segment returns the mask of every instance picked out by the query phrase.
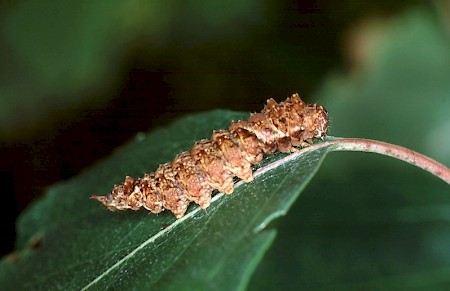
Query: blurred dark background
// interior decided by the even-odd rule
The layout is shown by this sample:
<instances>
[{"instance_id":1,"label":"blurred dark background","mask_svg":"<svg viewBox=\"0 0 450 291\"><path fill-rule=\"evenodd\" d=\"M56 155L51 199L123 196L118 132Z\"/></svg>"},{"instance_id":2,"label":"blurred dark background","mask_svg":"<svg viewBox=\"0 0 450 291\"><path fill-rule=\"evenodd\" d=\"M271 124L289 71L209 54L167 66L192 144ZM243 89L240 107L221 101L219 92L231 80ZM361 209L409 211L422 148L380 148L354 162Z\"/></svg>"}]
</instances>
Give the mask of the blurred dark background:
<instances>
[{"instance_id":1,"label":"blurred dark background","mask_svg":"<svg viewBox=\"0 0 450 291\"><path fill-rule=\"evenodd\" d=\"M317 89L329 72L339 71L345 74L357 71L365 57L364 50L358 47L358 29L364 29L367 19L374 19L381 22L419 4L428 7L428 1L227 1L220 5L217 1L182 1L178 2L150 1L63 1L19 1L1 4L0 66L0 174L2 209L0 256L13 250L16 218L25 207L45 193L46 186L68 179L103 157L140 132L154 129L191 112L222 108L243 111L258 111L269 96L281 100L298 91L309 103L317 102Z\"/></svg>"}]
</instances>

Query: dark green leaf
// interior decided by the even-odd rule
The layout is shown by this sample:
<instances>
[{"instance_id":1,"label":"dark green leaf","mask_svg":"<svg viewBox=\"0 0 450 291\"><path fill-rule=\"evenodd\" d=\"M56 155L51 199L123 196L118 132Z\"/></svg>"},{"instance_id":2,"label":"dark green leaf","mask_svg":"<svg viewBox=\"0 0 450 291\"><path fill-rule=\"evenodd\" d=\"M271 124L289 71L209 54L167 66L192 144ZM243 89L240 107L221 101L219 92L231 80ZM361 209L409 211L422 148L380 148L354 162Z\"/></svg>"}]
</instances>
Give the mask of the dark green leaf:
<instances>
[{"instance_id":1,"label":"dark green leaf","mask_svg":"<svg viewBox=\"0 0 450 291\"><path fill-rule=\"evenodd\" d=\"M253 271L275 236L275 231L265 228L273 219L284 214L314 174L328 148L293 155L275 154L264 160L251 183L238 183L233 195L216 194L209 209L203 210L196 206L191 206L189 213L177 221L171 213L154 215L146 211L132 212L110 212L88 197L92 193L105 193L125 175L142 176L144 172L156 168L158 164L170 160L179 152L189 148L196 139L209 136L212 129L225 128L230 120L244 115L222 111L216 111L185 118L166 128L158 130L148 135L142 134L104 161L74 179L52 187L45 198L35 204L20 218L17 261L11 263L11 257L1 261L0 274L1 285L9 289L18 288L33 290L40 289L79 289L85 287L124 289L134 288L163 290L202 289L229 290L242 289L246 286Z\"/></svg>"}]
</instances>

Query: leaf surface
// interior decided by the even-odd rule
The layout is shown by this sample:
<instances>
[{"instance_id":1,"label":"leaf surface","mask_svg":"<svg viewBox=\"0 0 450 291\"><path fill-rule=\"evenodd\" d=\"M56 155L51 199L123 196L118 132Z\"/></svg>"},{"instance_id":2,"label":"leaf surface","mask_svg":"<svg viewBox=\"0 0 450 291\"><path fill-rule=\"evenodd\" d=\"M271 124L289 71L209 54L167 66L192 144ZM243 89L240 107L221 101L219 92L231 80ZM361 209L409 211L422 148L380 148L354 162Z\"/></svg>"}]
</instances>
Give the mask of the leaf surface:
<instances>
[{"instance_id":1,"label":"leaf surface","mask_svg":"<svg viewBox=\"0 0 450 291\"><path fill-rule=\"evenodd\" d=\"M293 155L275 154L265 159L255 173L254 181L247 184L238 181L233 195L216 194L210 207L204 210L192 204L188 214L178 220L169 212L158 215L154 215L146 211L111 212L88 198L90 193L104 193L109 191L114 183L120 182L124 175L139 176L162 163L171 160L178 152L190 148L195 140L209 136L212 129L226 128L231 119L246 117L245 115L223 111L215 111L184 118L166 128L162 128L148 135L141 134L110 157L69 181L51 187L46 197L37 203L22 215L19 224L18 252L13 263L10 258L2 261L0 267L0 283L7 288L20 287L24 289L80 289L85 288L106 289L129 289L133 288L165 290L202 289L231 290L244 288L257 264L275 237L275 231L265 228L273 219L284 214L315 173L328 148Z\"/></svg>"}]
</instances>

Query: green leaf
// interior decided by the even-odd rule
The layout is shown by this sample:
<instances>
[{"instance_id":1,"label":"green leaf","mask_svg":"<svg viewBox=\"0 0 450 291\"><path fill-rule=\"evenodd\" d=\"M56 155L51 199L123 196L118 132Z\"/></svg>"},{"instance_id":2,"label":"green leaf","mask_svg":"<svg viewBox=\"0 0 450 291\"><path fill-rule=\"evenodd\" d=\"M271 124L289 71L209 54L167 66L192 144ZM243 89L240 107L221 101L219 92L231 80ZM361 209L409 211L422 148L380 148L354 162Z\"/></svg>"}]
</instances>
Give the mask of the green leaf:
<instances>
[{"instance_id":1,"label":"green leaf","mask_svg":"<svg viewBox=\"0 0 450 291\"><path fill-rule=\"evenodd\" d=\"M141 176L163 162L170 161L178 152L190 148L195 140L210 136L212 129L226 128L230 120L245 117L244 115L225 111L216 111L183 118L167 128L162 128L150 134L141 134L109 158L69 181L53 186L45 197L22 215L18 228L18 250L16 254L3 260L0 265L0 285L7 289L62 289L66 290L86 288L113 289L173 290L194 289L236 290L245 288L254 269L273 240L276 232L266 226L276 217L284 215L317 170L328 148L291 155L277 153L265 159L255 173L254 182L246 184L239 181L233 195L216 194L210 207L204 210L193 204L187 215L177 221L171 213L154 215L146 211L111 212L88 198L91 193L107 193L114 183L120 182L125 175Z\"/></svg>"}]
</instances>

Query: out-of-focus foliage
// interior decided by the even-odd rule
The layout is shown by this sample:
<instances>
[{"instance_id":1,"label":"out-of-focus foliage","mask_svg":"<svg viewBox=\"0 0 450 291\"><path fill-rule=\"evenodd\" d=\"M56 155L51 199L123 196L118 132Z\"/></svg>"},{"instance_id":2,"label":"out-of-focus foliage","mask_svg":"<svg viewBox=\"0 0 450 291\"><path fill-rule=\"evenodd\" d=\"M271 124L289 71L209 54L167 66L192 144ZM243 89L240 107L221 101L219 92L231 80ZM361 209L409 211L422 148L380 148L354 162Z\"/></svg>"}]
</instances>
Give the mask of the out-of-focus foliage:
<instances>
[{"instance_id":1,"label":"out-of-focus foliage","mask_svg":"<svg viewBox=\"0 0 450 291\"><path fill-rule=\"evenodd\" d=\"M280 231L275 243L263 261L252 280L251 290L272 289L312 289L329 288L335 290L370 289L447 289L450 285L450 189L445 183L403 163L382 157L349 153L331 154L317 175L285 219L278 224ZM450 42L448 26L431 10L413 9L396 18L384 21L372 20L353 42L357 49L363 47L369 51L357 52L365 56L346 75L338 71L325 80L318 94L325 101L331 115L331 134L348 137L354 136L378 139L406 146L433 157L446 165L450 164Z\"/></svg>"},{"instance_id":2,"label":"out-of-focus foliage","mask_svg":"<svg viewBox=\"0 0 450 291\"><path fill-rule=\"evenodd\" d=\"M124 65L124 57L135 49L142 48L149 51L151 62L165 62L171 66L184 67L173 60L165 60L161 56L164 52L181 47L186 48L245 38L256 24L261 23L263 16L262 6L256 1L229 1L225 4L207 1L182 2L169 5L163 1L73 1L63 2L50 0L40 1L28 0L8 5L1 21L3 28L0 36L3 43L1 50L2 60L0 73L0 139L12 134L21 135L16 131L31 127L42 122L51 122L55 119L62 118L59 114L70 114L79 108L90 108L102 105L108 98L115 97L113 91L119 84L114 83ZM148 70L170 70L170 66L162 65L148 68ZM192 70L203 70L199 67Z\"/></svg>"}]
</instances>

